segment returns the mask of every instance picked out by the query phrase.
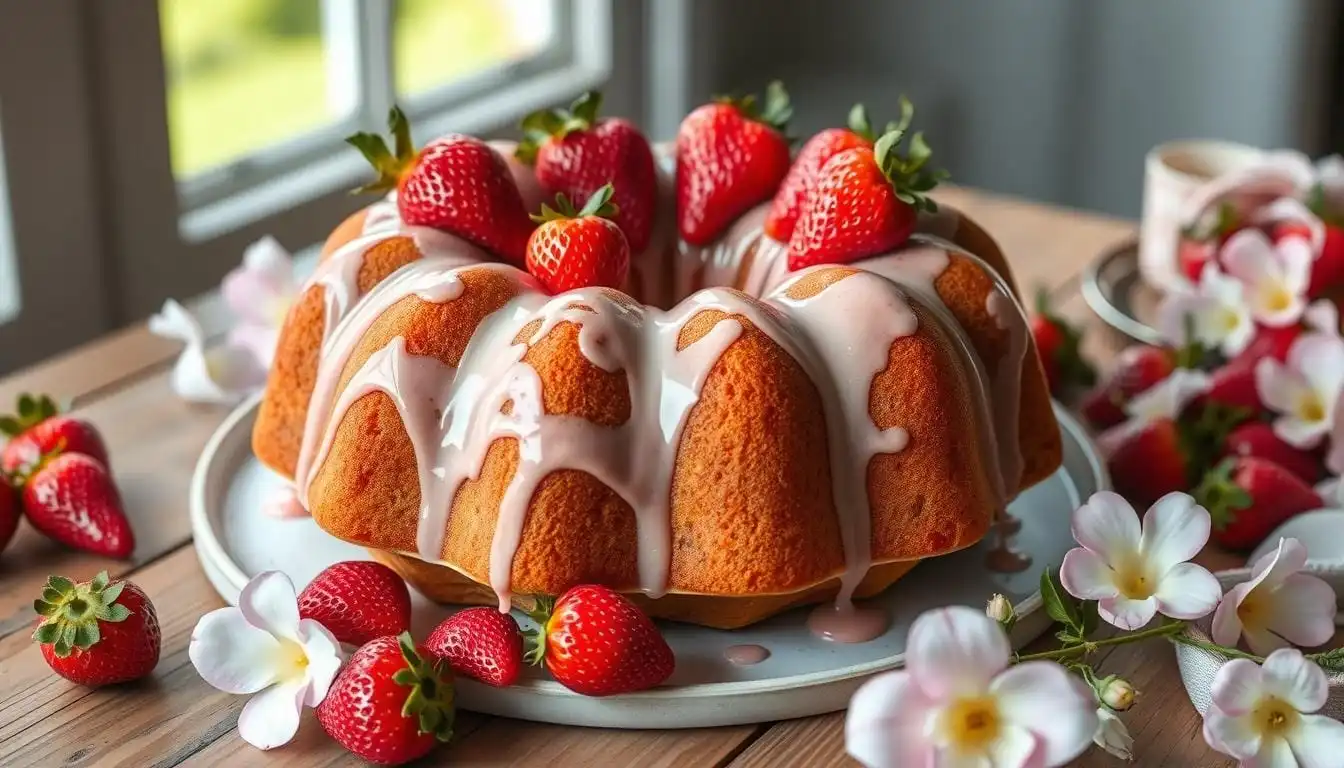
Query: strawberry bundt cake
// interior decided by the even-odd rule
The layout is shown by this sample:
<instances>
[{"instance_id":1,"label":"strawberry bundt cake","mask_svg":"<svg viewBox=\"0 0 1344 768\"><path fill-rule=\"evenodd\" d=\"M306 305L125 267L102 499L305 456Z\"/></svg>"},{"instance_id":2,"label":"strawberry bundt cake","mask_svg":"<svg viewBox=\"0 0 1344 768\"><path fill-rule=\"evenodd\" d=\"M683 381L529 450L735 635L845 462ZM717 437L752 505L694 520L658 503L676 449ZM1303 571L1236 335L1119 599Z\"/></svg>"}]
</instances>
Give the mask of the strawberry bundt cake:
<instances>
[{"instance_id":1,"label":"strawberry bundt cake","mask_svg":"<svg viewBox=\"0 0 1344 768\"><path fill-rule=\"evenodd\" d=\"M298 501L326 532L369 549L427 595L444 602L509 605L514 595L555 594L589 581L627 591L652 615L718 627L740 627L803 603L871 595L885 589L921 560L964 548L984 539L1015 494L1051 474L1061 462L1061 442L1044 379L1007 266L989 235L953 210L935 208L922 193L934 185L922 136L905 137L909 113L878 140L857 123L844 142L820 133L793 158L780 129L788 104L773 87L761 110L749 100L708 104L687 117L674 146L654 148L627 121L596 118L596 97L528 119L521 147L450 135L412 153L403 120L394 113L397 156L366 136L353 140L374 163L387 196L340 224L324 247L322 262L286 321L253 436L256 455L294 483ZM615 189L617 236L633 247L623 282L549 293L550 272L529 273L538 239L525 213L559 192L581 201L607 183ZM564 235L559 269L582 275L591 265L583 237Z\"/></svg>"}]
</instances>

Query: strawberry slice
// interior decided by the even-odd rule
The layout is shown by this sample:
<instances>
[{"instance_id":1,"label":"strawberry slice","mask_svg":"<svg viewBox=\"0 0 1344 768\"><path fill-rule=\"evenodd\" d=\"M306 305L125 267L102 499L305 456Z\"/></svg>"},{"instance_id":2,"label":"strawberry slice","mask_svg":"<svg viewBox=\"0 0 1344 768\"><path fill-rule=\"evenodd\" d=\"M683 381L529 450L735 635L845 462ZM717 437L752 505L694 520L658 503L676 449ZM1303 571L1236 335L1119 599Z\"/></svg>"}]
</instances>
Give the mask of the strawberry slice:
<instances>
[{"instance_id":1,"label":"strawberry slice","mask_svg":"<svg viewBox=\"0 0 1344 768\"><path fill-rule=\"evenodd\" d=\"M1258 545L1281 524L1298 514L1325 506L1320 496L1309 486L1285 468L1265 459L1253 457L1240 457L1226 459L1211 470L1193 494L1198 502L1209 511L1213 521L1212 539L1228 549L1247 550Z\"/></svg>"}]
</instances>

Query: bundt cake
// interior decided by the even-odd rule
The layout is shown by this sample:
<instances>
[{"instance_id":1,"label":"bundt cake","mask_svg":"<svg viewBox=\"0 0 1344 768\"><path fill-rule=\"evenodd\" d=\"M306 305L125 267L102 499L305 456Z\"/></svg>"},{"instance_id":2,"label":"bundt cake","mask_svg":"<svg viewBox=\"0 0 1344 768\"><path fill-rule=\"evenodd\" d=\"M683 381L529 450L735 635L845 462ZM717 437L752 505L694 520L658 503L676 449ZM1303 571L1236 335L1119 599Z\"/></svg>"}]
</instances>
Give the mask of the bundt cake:
<instances>
[{"instance_id":1,"label":"bundt cake","mask_svg":"<svg viewBox=\"0 0 1344 768\"><path fill-rule=\"evenodd\" d=\"M533 277L461 235L403 222L394 195L374 203L339 225L323 248L324 258L286 320L253 435L255 453L268 467L294 481L298 499L328 534L364 546L434 600L509 605L512 595L557 594L578 583L597 582L628 592L653 616L728 628L749 624L795 605L878 593L920 561L980 542L1012 497L1059 467L1062 445L1046 385L1007 264L991 237L953 209L920 215L915 235L893 251L847 264L789 270L788 247L761 232L770 199L758 200L709 243L693 247L678 237L669 147L659 147L658 213L648 247L635 256L625 291L597 286L548 296ZM500 152L525 198L538 187L531 168Z\"/></svg>"}]
</instances>

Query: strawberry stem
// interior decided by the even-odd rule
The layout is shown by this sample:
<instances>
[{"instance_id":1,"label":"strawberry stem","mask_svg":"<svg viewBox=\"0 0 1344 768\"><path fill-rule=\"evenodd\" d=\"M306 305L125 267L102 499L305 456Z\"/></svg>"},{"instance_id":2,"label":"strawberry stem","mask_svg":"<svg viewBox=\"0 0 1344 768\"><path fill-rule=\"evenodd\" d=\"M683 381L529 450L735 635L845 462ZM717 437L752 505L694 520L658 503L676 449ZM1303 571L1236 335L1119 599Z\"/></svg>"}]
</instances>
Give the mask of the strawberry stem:
<instances>
[{"instance_id":1,"label":"strawberry stem","mask_svg":"<svg viewBox=\"0 0 1344 768\"><path fill-rule=\"evenodd\" d=\"M793 111L788 94L781 81L775 80L767 85L763 110L758 104L756 94L749 94L740 98L730 95L720 95L713 97L715 102L731 105L744 117L769 126L784 134L793 115Z\"/></svg>"},{"instance_id":2,"label":"strawberry stem","mask_svg":"<svg viewBox=\"0 0 1344 768\"><path fill-rule=\"evenodd\" d=\"M525 611L526 615L537 625L537 629L528 629L523 631L525 646L524 662L538 666L543 663L547 647L546 634L546 628L555 606L555 598L548 596L538 595L533 597L533 605L531 609Z\"/></svg>"},{"instance_id":3,"label":"strawberry stem","mask_svg":"<svg viewBox=\"0 0 1344 768\"><path fill-rule=\"evenodd\" d=\"M65 577L51 576L38 599L33 602L34 610L43 618L32 638L40 644L51 644L57 657L66 658L76 649L87 650L100 640L99 620L114 623L126 620L131 614L127 607L116 602L124 588L124 582L109 583L108 572L102 571L90 581L77 585Z\"/></svg>"},{"instance_id":4,"label":"strawberry stem","mask_svg":"<svg viewBox=\"0 0 1344 768\"><path fill-rule=\"evenodd\" d=\"M601 91L591 90L582 94L573 101L568 109L556 108L537 110L524 117L520 124L524 137L515 151L515 157L526 164L534 166L539 149L550 139L564 139L569 133L590 129L597 121L602 101Z\"/></svg>"},{"instance_id":5,"label":"strawberry stem","mask_svg":"<svg viewBox=\"0 0 1344 768\"><path fill-rule=\"evenodd\" d=\"M566 219L573 219L594 216L611 219L618 213L618 206L611 200L615 190L610 182L593 193L580 210L576 211L569 197L563 192L556 195L555 208L543 203L539 214L531 214L529 218L538 223Z\"/></svg>"},{"instance_id":6,"label":"strawberry stem","mask_svg":"<svg viewBox=\"0 0 1344 768\"><path fill-rule=\"evenodd\" d=\"M895 192L898 199L918 210L936 212L937 204L925 194L950 176L943 170L930 170L926 167L933 154L920 131L911 136L904 156L896 148L905 140L909 124L913 117L913 104L903 95L900 100L902 113L901 120L874 143L875 160Z\"/></svg>"},{"instance_id":7,"label":"strawberry stem","mask_svg":"<svg viewBox=\"0 0 1344 768\"><path fill-rule=\"evenodd\" d=\"M9 437L16 437L36 425L58 414L60 410L54 400L47 395L33 395L29 393L22 393L19 397L17 403L17 414L0 416L0 432Z\"/></svg>"},{"instance_id":8,"label":"strawberry stem","mask_svg":"<svg viewBox=\"0 0 1344 768\"><path fill-rule=\"evenodd\" d=\"M402 707L401 713L404 717L416 718L419 732L423 734L433 734L439 742L448 742L453 734L454 712L454 691L450 681L443 676L439 663L430 664L419 655L409 632L402 632L398 637L398 644L407 666L393 674L393 681L399 685L410 688Z\"/></svg>"},{"instance_id":9,"label":"strawberry stem","mask_svg":"<svg viewBox=\"0 0 1344 768\"><path fill-rule=\"evenodd\" d=\"M1250 494L1235 484L1231 477L1235 462L1235 458L1228 458L1209 470L1192 494L1198 503L1210 513L1214 529L1221 531L1236 520L1236 512L1251 507L1252 501Z\"/></svg>"},{"instance_id":10,"label":"strawberry stem","mask_svg":"<svg viewBox=\"0 0 1344 768\"><path fill-rule=\"evenodd\" d=\"M390 151L384 138L376 134L364 132L357 133L347 138L346 142L356 148L370 163L378 175L375 180L356 189L353 193L384 192L395 189L401 178L415 163L417 153L411 139L409 123L403 112L394 105L388 115L388 128L393 137L395 152Z\"/></svg>"}]
</instances>

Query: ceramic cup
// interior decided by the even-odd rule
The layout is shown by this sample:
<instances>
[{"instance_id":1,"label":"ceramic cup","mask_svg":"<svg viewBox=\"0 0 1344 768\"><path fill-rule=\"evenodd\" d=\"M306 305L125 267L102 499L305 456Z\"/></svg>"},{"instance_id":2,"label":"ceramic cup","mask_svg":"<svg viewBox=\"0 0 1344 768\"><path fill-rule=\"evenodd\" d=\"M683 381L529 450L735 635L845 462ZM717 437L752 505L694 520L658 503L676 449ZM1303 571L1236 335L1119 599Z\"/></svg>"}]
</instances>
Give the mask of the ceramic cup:
<instances>
[{"instance_id":1,"label":"ceramic cup","mask_svg":"<svg viewBox=\"0 0 1344 768\"><path fill-rule=\"evenodd\" d=\"M1145 159L1145 174L1140 229L1139 266L1141 276L1145 282L1163 292L1182 289L1188 285L1177 264L1177 250L1183 225L1182 214L1188 200L1211 180L1252 166L1265 155L1261 149L1238 143L1209 140L1186 140L1161 144L1149 151Z\"/></svg>"},{"instance_id":2,"label":"ceramic cup","mask_svg":"<svg viewBox=\"0 0 1344 768\"><path fill-rule=\"evenodd\" d=\"M1229 661L1228 656L1181 644L1175 644L1175 648L1180 674L1190 700L1202 716L1211 704L1211 685L1219 669ZM1328 699L1320 713L1336 719L1344 719L1344 675L1332 674L1328 676ZM1344 567L1336 564L1326 566L1309 560L1303 572L1322 578L1339 595L1344 584ZM1249 567L1219 572L1216 576L1225 591L1251 578L1253 573ZM1192 624L1185 632L1199 640L1211 643L1209 635L1212 616Z\"/></svg>"}]
</instances>

